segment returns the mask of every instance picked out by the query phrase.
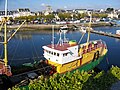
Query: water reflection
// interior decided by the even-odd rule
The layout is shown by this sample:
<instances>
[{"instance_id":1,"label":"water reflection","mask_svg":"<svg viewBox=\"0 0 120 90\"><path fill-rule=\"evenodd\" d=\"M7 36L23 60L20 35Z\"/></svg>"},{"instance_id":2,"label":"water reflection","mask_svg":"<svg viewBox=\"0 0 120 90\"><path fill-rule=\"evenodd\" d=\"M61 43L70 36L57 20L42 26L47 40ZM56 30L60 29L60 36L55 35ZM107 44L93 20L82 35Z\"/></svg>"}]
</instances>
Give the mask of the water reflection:
<instances>
[{"instance_id":1,"label":"water reflection","mask_svg":"<svg viewBox=\"0 0 120 90\"><path fill-rule=\"evenodd\" d=\"M115 39L116 42L120 42L120 39Z\"/></svg>"},{"instance_id":2,"label":"water reflection","mask_svg":"<svg viewBox=\"0 0 120 90\"><path fill-rule=\"evenodd\" d=\"M32 35L30 34L26 34L22 33L24 34L20 33L18 35L17 33L14 37L15 39L22 40L27 40L32 39Z\"/></svg>"},{"instance_id":3,"label":"water reflection","mask_svg":"<svg viewBox=\"0 0 120 90\"><path fill-rule=\"evenodd\" d=\"M25 32L18 32L15 36L8 44L8 54L9 62L11 65L16 64L14 65L19 65L23 63L29 62L33 62L35 60L39 60L44 59L43 56L43 51L42 47L43 45L47 45L51 43L52 38L52 34L49 30L49 32L45 31L44 32L38 31L27 31ZM106 58L104 58L104 59L99 66L99 67L103 69L107 69L108 65L106 59L107 57L108 59L110 67L112 65L116 65L120 67L120 60L119 62L120 54L119 56L120 50L120 40L113 38L99 35L93 34L92 33L90 38L91 40L100 39L104 40L107 44L108 48L108 54ZM70 39L68 40L72 40L75 39L78 43L82 34L78 31L73 31L75 32L70 32L66 34L66 37ZM120 27L96 27L95 30L100 30L108 32L112 32L113 34L116 30L120 29ZM56 31L55 35L55 42L56 44L59 38L59 33L58 35ZM87 36L87 34L86 34L81 42L82 43L86 42ZM2 46L0 46L0 53L2 53Z\"/></svg>"}]
</instances>

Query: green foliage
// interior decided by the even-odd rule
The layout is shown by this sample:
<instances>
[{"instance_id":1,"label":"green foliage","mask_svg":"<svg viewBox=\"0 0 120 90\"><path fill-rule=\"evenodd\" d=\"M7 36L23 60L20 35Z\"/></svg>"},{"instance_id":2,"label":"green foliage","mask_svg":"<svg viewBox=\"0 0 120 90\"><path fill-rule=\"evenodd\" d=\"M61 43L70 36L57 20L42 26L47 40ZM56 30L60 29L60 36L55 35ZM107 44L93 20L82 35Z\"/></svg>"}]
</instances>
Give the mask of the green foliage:
<instances>
[{"instance_id":1,"label":"green foliage","mask_svg":"<svg viewBox=\"0 0 120 90\"><path fill-rule=\"evenodd\" d=\"M50 14L43 17L47 19L53 19L54 17L55 19L54 14Z\"/></svg>"},{"instance_id":2,"label":"green foliage","mask_svg":"<svg viewBox=\"0 0 120 90\"><path fill-rule=\"evenodd\" d=\"M92 75L84 85L82 89L85 90L108 90L109 88L112 84L113 83L117 80L113 75L109 73L104 73L106 72L102 71L101 72L95 75Z\"/></svg>"},{"instance_id":3,"label":"green foliage","mask_svg":"<svg viewBox=\"0 0 120 90\"><path fill-rule=\"evenodd\" d=\"M58 16L61 20L69 19L72 18L71 14L69 13L59 13Z\"/></svg>"},{"instance_id":4,"label":"green foliage","mask_svg":"<svg viewBox=\"0 0 120 90\"><path fill-rule=\"evenodd\" d=\"M104 13L105 14L99 14L99 17L102 18L106 18L108 15Z\"/></svg>"},{"instance_id":5,"label":"green foliage","mask_svg":"<svg viewBox=\"0 0 120 90\"><path fill-rule=\"evenodd\" d=\"M41 18L48 19L46 20L50 19L48 20L55 18L54 14L50 14L48 15L44 16L46 15L42 15L36 16L37 15L33 16L29 15L31 16L25 16L17 17L13 20L21 20L19 21L23 20L21 21L25 20L30 21L38 19L39 21ZM59 13L58 16L61 20L68 20L73 18L75 19L79 19L89 16L85 13L79 14L81 13L77 14L65 13ZM93 13L92 15L93 17L102 18L106 18L107 16L107 14L103 13L99 14L101 13L97 14L99 13Z\"/></svg>"},{"instance_id":6,"label":"green foliage","mask_svg":"<svg viewBox=\"0 0 120 90\"><path fill-rule=\"evenodd\" d=\"M113 67L109 70L109 74L110 73L118 79L120 80L120 68L116 66L111 66Z\"/></svg>"},{"instance_id":7,"label":"green foliage","mask_svg":"<svg viewBox=\"0 0 120 90\"><path fill-rule=\"evenodd\" d=\"M82 13L80 17L81 18L85 18L83 17L89 16L85 13Z\"/></svg>"},{"instance_id":8,"label":"green foliage","mask_svg":"<svg viewBox=\"0 0 120 90\"><path fill-rule=\"evenodd\" d=\"M111 12L115 9L113 8L107 8L106 11Z\"/></svg>"},{"instance_id":9,"label":"green foliage","mask_svg":"<svg viewBox=\"0 0 120 90\"><path fill-rule=\"evenodd\" d=\"M80 19L81 19L81 14L77 14L77 18Z\"/></svg>"},{"instance_id":10,"label":"green foliage","mask_svg":"<svg viewBox=\"0 0 120 90\"><path fill-rule=\"evenodd\" d=\"M28 86L29 90L108 90L110 86L118 80L120 80L120 68L116 67L112 67L106 74L104 71L102 71L98 73L93 72L95 71L90 72L92 73L84 72L85 71L79 72L77 69L76 72L72 73L68 72L67 73L62 75L58 74L53 74L55 75L48 77L50 78L45 78L44 76L40 76L38 79L32 80L31 80L29 85ZM15 87L11 90L21 90L17 87ZM20 89L23 90L28 90L26 89Z\"/></svg>"}]
</instances>

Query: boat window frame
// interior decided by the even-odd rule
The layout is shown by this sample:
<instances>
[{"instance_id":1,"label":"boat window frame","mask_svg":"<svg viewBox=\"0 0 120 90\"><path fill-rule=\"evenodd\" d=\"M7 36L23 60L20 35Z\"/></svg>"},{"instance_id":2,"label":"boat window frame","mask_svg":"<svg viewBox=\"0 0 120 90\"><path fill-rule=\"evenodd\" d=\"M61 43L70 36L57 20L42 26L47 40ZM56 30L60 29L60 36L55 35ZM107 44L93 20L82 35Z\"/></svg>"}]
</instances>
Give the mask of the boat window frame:
<instances>
[{"instance_id":1,"label":"boat window frame","mask_svg":"<svg viewBox=\"0 0 120 90\"><path fill-rule=\"evenodd\" d=\"M51 54L54 55L54 53L55 52L51 51Z\"/></svg>"},{"instance_id":2,"label":"boat window frame","mask_svg":"<svg viewBox=\"0 0 120 90\"><path fill-rule=\"evenodd\" d=\"M58 52L57 54L58 58L60 55Z\"/></svg>"},{"instance_id":3,"label":"boat window frame","mask_svg":"<svg viewBox=\"0 0 120 90\"><path fill-rule=\"evenodd\" d=\"M55 57L57 54L55 51L54 53Z\"/></svg>"},{"instance_id":4,"label":"boat window frame","mask_svg":"<svg viewBox=\"0 0 120 90\"><path fill-rule=\"evenodd\" d=\"M68 56L68 53L63 53L63 57L64 57Z\"/></svg>"}]
</instances>

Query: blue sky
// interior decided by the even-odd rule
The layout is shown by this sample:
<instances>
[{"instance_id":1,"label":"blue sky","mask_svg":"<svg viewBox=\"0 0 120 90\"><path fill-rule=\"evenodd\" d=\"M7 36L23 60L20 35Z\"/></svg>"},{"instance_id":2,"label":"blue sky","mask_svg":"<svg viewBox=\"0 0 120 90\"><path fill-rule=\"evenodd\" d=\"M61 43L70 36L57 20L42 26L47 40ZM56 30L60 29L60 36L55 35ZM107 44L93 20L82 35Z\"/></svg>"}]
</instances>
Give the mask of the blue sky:
<instances>
[{"instance_id":1,"label":"blue sky","mask_svg":"<svg viewBox=\"0 0 120 90\"><path fill-rule=\"evenodd\" d=\"M40 11L45 9L45 5L51 5L53 9L53 10L60 9L75 9L79 8L86 9L104 9L108 7L112 7L118 9L120 9L120 0L8 0L8 10L16 10L18 8L30 8L31 11ZM4 10L4 1L6 0L0 0L0 10Z\"/></svg>"}]
</instances>

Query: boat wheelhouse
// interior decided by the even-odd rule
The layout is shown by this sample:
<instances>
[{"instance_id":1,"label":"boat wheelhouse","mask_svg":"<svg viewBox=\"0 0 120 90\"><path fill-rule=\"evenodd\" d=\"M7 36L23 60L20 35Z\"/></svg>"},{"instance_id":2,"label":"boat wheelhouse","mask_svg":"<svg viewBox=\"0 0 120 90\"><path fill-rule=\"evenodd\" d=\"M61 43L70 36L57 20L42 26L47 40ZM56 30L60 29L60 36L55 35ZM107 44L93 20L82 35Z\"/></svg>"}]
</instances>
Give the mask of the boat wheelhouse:
<instances>
[{"instance_id":1,"label":"boat wheelhouse","mask_svg":"<svg viewBox=\"0 0 120 90\"><path fill-rule=\"evenodd\" d=\"M76 42L73 43L71 40L69 43L63 43L61 46L60 44L56 45L58 44L54 45L54 48L52 48L52 45L43 46L44 50L44 57L48 60L53 61L51 62L55 62L59 64L63 64L68 63L81 58L81 56L78 56L78 46Z\"/></svg>"}]
</instances>

